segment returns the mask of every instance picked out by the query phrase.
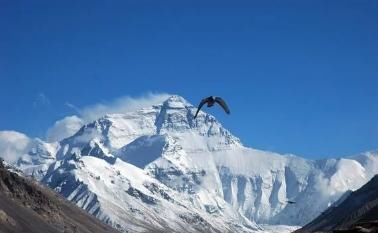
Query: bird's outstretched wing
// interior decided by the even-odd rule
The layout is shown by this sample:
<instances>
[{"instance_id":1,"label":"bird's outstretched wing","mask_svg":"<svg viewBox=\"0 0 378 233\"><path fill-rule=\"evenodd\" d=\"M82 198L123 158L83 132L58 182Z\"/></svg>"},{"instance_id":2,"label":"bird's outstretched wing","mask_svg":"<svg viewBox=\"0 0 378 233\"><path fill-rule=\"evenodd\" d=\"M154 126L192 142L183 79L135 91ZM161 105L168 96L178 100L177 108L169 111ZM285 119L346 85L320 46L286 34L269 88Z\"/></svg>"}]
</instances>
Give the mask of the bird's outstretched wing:
<instances>
[{"instance_id":1,"label":"bird's outstretched wing","mask_svg":"<svg viewBox=\"0 0 378 233\"><path fill-rule=\"evenodd\" d=\"M224 110L227 114L230 114L230 111L227 105L223 99L219 97L216 97L215 100Z\"/></svg>"},{"instance_id":2,"label":"bird's outstretched wing","mask_svg":"<svg viewBox=\"0 0 378 233\"><path fill-rule=\"evenodd\" d=\"M196 114L195 113L194 120L196 118L200 110L204 104L208 102L210 97L208 97L203 99L202 99L197 109Z\"/></svg>"}]
</instances>

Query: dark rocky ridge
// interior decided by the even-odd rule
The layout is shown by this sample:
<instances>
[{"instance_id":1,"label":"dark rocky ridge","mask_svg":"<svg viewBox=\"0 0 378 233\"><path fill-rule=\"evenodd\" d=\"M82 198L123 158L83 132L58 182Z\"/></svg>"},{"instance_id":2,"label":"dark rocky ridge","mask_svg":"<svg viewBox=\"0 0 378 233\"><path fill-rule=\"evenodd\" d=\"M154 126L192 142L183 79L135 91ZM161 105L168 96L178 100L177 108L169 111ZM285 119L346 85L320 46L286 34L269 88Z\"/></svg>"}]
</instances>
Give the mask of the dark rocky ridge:
<instances>
[{"instance_id":1,"label":"dark rocky ridge","mask_svg":"<svg viewBox=\"0 0 378 233\"><path fill-rule=\"evenodd\" d=\"M343 233L352 232L378 232L378 175L375 175L369 182L359 189L349 195L346 199L336 206L332 206L311 222L295 232L296 233L328 232L345 232Z\"/></svg>"},{"instance_id":2,"label":"dark rocky ridge","mask_svg":"<svg viewBox=\"0 0 378 233\"><path fill-rule=\"evenodd\" d=\"M88 233L117 232L109 226L107 226L95 218L89 215L84 211L64 199L58 194L51 190L38 184L31 179L22 177L15 173L10 171L0 161L0 233L9 233L31 232L40 233L60 232L69 233Z\"/></svg>"}]
</instances>

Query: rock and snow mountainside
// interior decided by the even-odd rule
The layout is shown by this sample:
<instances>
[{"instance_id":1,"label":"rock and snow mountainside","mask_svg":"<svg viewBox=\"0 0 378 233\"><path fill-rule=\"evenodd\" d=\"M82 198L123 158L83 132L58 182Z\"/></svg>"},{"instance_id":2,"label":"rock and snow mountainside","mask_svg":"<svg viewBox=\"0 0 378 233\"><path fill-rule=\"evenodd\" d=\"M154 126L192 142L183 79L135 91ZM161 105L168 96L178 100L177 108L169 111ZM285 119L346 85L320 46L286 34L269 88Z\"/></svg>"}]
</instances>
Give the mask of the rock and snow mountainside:
<instances>
[{"instance_id":1,"label":"rock and snow mountainside","mask_svg":"<svg viewBox=\"0 0 378 233\"><path fill-rule=\"evenodd\" d=\"M302 228L294 232L299 233L324 232L338 231L337 232L378 232L378 175L375 175L368 183L356 191L348 193L342 199L335 203L314 220Z\"/></svg>"},{"instance_id":2,"label":"rock and snow mountainside","mask_svg":"<svg viewBox=\"0 0 378 233\"><path fill-rule=\"evenodd\" d=\"M283 155L249 148L242 145L240 140L223 127L213 116L201 112L196 119L192 119L196 109L180 96L172 96L161 104L131 112L107 115L83 127L73 135L55 144L41 144L37 153L30 153L17 163L29 174L41 174L36 177L87 211L104 221L123 231L138 232L154 231L189 232L256 232L263 231L257 224L287 225L303 225L310 221L340 197L345 191L358 189L378 172L378 153L370 152L353 157L313 161L290 155ZM287 204L288 200L295 201L297 204Z\"/></svg>"},{"instance_id":3,"label":"rock and snow mountainside","mask_svg":"<svg viewBox=\"0 0 378 233\"><path fill-rule=\"evenodd\" d=\"M49 189L41 185L37 184L34 180L23 177L13 171L17 170L8 165L4 164L0 161L0 233L17 233L21 232L38 233L67 233L71 232L82 233L90 233L94 232L99 233L116 233L116 231L85 212Z\"/></svg>"}]
</instances>

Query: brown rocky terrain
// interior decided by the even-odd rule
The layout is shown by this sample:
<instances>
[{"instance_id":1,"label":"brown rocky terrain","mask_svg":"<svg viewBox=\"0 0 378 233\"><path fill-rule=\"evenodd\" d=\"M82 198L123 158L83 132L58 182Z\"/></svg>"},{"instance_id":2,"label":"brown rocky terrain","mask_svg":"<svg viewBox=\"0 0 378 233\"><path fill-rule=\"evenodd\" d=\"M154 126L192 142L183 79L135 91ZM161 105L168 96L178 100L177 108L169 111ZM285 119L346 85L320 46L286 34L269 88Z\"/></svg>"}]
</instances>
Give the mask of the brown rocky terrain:
<instances>
[{"instance_id":1,"label":"brown rocky terrain","mask_svg":"<svg viewBox=\"0 0 378 233\"><path fill-rule=\"evenodd\" d=\"M70 203L53 191L37 183L31 179L23 177L7 169L1 161L0 164L0 233L20 233L24 232L47 233L59 232L70 233L85 233L118 232L104 224L95 218L89 215L81 209Z\"/></svg>"}]
</instances>

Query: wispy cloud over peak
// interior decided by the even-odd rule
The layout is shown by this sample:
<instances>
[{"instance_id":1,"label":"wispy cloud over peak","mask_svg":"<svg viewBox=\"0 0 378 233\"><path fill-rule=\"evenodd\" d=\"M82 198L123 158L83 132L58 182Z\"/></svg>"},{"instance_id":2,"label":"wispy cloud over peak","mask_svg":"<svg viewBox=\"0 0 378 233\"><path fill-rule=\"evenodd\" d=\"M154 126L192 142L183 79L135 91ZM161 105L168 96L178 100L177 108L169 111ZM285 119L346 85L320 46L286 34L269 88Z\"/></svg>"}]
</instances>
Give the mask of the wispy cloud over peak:
<instances>
[{"instance_id":1,"label":"wispy cloud over peak","mask_svg":"<svg viewBox=\"0 0 378 233\"><path fill-rule=\"evenodd\" d=\"M78 109L82 118L86 121L91 121L103 116L107 114L118 113L123 113L136 110L142 108L154 105L161 103L172 95L165 93L148 93L140 97L123 96L110 101L99 103L93 105L87 106L81 109Z\"/></svg>"},{"instance_id":2,"label":"wispy cloud over peak","mask_svg":"<svg viewBox=\"0 0 378 233\"><path fill-rule=\"evenodd\" d=\"M82 119L75 115L71 116L68 116L62 119L55 122L53 126L48 129L46 135L46 140L49 142L59 141L63 139L73 135L74 134L84 125L84 121Z\"/></svg>"}]
</instances>

